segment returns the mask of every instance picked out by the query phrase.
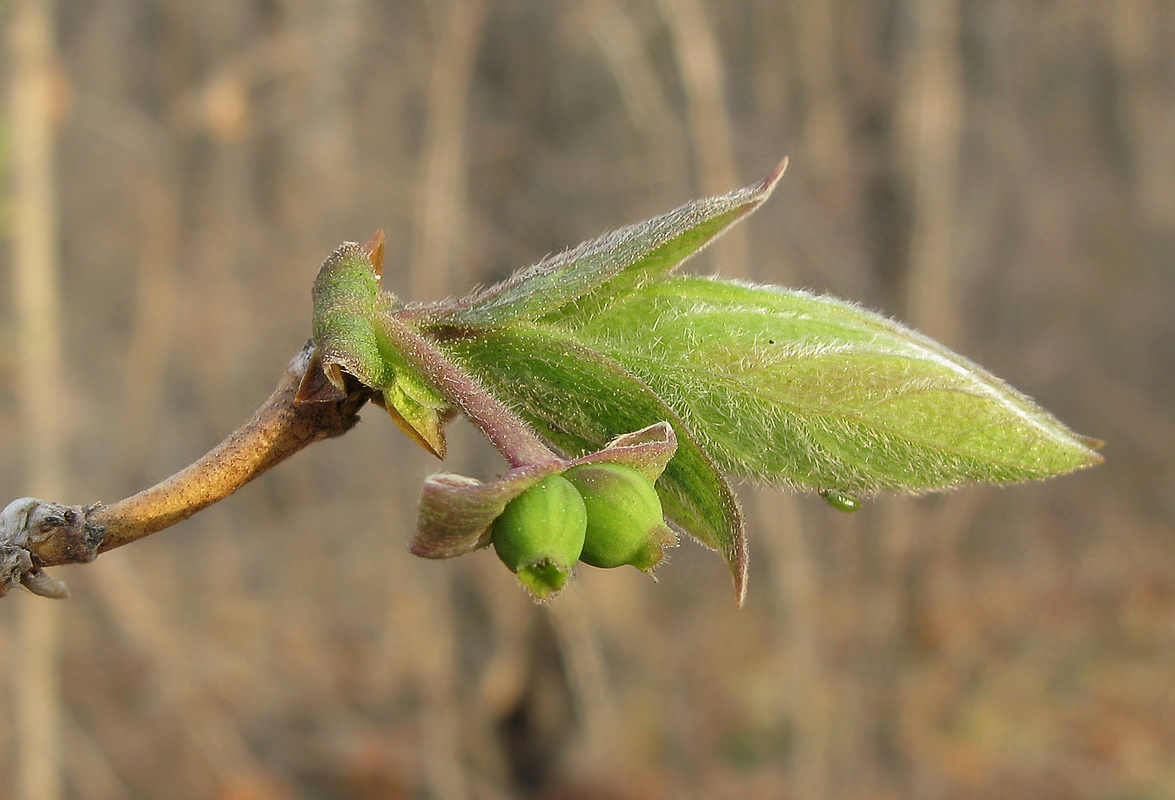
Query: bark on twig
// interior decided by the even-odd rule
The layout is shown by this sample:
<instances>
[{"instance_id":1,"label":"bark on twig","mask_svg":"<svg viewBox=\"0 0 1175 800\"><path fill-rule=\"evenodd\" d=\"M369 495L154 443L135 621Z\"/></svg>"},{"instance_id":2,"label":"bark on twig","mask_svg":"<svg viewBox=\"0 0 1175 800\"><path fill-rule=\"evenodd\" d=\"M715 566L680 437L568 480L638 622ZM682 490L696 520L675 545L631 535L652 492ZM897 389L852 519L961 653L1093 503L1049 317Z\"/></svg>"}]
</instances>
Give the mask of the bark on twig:
<instances>
[{"instance_id":1,"label":"bark on twig","mask_svg":"<svg viewBox=\"0 0 1175 800\"><path fill-rule=\"evenodd\" d=\"M0 571L0 597L20 581L39 594L64 597L64 588L45 583L41 567L92 561L98 554L142 538L170 526L224 498L309 444L345 433L358 421L357 411L373 396L369 390L358 386L343 394L328 386L309 343L291 362L272 394L251 418L201 459L150 488L112 504L70 508L29 498L18 510L16 502L0 527L0 548L12 554L13 569Z\"/></svg>"}]
</instances>

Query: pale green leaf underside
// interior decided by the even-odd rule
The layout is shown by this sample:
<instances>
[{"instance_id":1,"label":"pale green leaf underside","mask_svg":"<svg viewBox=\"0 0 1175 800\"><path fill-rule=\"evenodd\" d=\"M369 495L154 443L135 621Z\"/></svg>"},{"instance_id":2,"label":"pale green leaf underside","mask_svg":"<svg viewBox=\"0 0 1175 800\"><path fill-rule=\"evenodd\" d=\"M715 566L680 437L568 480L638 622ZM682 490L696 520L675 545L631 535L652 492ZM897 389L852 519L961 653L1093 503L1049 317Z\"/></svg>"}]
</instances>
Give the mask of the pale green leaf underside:
<instances>
[{"instance_id":1,"label":"pale green leaf underside","mask_svg":"<svg viewBox=\"0 0 1175 800\"><path fill-rule=\"evenodd\" d=\"M761 182L723 195L692 201L666 214L610 232L547 259L452 306L439 308L427 316L434 323L476 327L496 326L514 320L532 320L556 310L592 292L618 293L647 280L667 274L769 198L786 165L786 160Z\"/></svg>"},{"instance_id":2,"label":"pale green leaf underside","mask_svg":"<svg viewBox=\"0 0 1175 800\"><path fill-rule=\"evenodd\" d=\"M651 283L588 319L564 318L559 325L585 347L598 350L638 377L678 413L705 449L729 473L793 485L867 493L884 490L924 491L970 482L1013 482L1061 474L1100 462L1100 457L1050 414L988 372L933 341L890 320L843 301L770 287L756 287L711 279L681 277Z\"/></svg>"},{"instance_id":3,"label":"pale green leaf underside","mask_svg":"<svg viewBox=\"0 0 1175 800\"><path fill-rule=\"evenodd\" d=\"M568 340L565 334L519 325L438 341L442 348L497 396L511 404L546 439L572 457L598 450L618 435L658 422L670 422L677 433L678 449L656 484L668 517L687 533L722 553L731 568L740 597L745 586L746 546L742 520L732 489L677 415L644 385L613 362Z\"/></svg>"}]
</instances>

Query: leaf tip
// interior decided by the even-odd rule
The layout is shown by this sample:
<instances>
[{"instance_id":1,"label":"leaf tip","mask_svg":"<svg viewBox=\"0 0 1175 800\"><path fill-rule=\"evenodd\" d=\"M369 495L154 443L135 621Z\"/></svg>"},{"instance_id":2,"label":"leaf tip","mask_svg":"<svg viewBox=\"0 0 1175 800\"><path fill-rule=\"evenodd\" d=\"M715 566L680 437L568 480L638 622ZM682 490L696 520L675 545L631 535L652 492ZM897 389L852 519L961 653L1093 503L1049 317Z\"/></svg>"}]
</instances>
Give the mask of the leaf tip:
<instances>
[{"instance_id":1,"label":"leaf tip","mask_svg":"<svg viewBox=\"0 0 1175 800\"><path fill-rule=\"evenodd\" d=\"M1078 434L1075 434L1076 438L1089 449L1093 451L1100 451L1105 445L1105 441L1096 438ZM1102 463L1104 459L1100 454L1095 452L1096 458L1093 463Z\"/></svg>"},{"instance_id":2,"label":"leaf tip","mask_svg":"<svg viewBox=\"0 0 1175 800\"><path fill-rule=\"evenodd\" d=\"M789 156L784 156L774 169L761 181L760 190L763 194L770 194L781 179L787 169L789 162Z\"/></svg>"},{"instance_id":3,"label":"leaf tip","mask_svg":"<svg viewBox=\"0 0 1175 800\"><path fill-rule=\"evenodd\" d=\"M734 535L723 553L732 575L736 597L736 607L741 609L744 605L748 587L749 553L744 521L739 510L736 529Z\"/></svg>"}]
</instances>

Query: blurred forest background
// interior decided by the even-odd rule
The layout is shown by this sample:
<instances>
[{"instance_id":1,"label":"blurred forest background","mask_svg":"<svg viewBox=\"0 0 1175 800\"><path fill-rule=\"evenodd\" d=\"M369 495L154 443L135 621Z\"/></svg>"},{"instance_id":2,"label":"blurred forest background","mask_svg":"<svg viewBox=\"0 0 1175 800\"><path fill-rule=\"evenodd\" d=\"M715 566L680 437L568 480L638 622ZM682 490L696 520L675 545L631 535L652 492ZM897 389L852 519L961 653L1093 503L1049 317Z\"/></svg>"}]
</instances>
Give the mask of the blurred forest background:
<instances>
[{"instance_id":1,"label":"blurred forest background","mask_svg":"<svg viewBox=\"0 0 1175 800\"><path fill-rule=\"evenodd\" d=\"M0 603L0 796L105 798L765 799L1159 800L1175 794L1175 8L1166 0L581 0L60 0L5 3L2 70L10 98L0 126L0 164L13 180L0 212L4 235L0 405L0 503L27 494L77 503L123 498L191 462L251 414L309 335L311 279L336 244L388 230L388 288L419 300L460 293L600 232L760 178L786 153L792 164L772 201L688 268L837 294L909 321L1027 391L1079 432L1106 439L1105 466L1046 483L874 501L850 517L815 499L744 486L752 549L750 596L739 611L722 560L685 541L653 583L633 570L586 570L553 605L535 608L489 551L437 564L407 554L420 481L440 466L372 408L353 434L317 445L195 518L87 566L55 569L74 597L56 605L19 591ZM447 469L491 477L503 464L458 422ZM26 292L20 263L54 264L60 276Z\"/></svg>"}]
</instances>

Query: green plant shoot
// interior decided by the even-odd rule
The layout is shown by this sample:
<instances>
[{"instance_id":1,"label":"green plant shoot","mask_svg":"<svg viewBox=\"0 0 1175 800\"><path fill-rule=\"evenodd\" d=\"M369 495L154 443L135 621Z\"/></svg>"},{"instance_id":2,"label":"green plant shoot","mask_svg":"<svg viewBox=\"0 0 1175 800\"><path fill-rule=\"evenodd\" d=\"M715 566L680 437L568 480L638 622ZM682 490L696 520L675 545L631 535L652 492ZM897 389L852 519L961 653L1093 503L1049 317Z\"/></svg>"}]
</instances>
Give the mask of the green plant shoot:
<instances>
[{"instance_id":1,"label":"green plant shoot","mask_svg":"<svg viewBox=\"0 0 1175 800\"><path fill-rule=\"evenodd\" d=\"M928 492L969 483L1009 483L1060 475L1101 462L1093 440L1075 434L1033 401L969 360L893 320L841 300L777 287L671 274L679 265L765 201L783 173L784 163L759 184L693 203L653 219L591 240L461 299L405 306L380 288L382 236L364 246L345 244L326 261L315 285L314 342L326 377L339 390L348 376L375 391L396 422L432 453L444 456L443 426L455 410L467 416L502 451L513 470L490 484L459 476L438 476L425 486L415 553L446 558L489 544L495 520L509 503L541 479L593 461L634 465L654 483L667 522L723 555L734 576L740 602L745 590L746 546L743 520L727 475L820 492L832 507L851 512L860 507L858 496L884 492Z\"/></svg>"}]
</instances>

